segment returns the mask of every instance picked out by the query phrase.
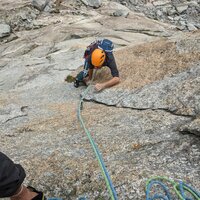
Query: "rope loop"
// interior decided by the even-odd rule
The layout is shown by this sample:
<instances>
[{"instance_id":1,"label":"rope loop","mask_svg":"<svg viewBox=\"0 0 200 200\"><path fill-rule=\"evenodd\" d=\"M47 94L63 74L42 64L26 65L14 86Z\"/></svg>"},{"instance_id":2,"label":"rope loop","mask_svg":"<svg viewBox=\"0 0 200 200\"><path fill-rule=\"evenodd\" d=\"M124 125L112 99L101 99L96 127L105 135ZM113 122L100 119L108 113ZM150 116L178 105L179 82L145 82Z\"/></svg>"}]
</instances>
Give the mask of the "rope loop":
<instances>
[{"instance_id":1,"label":"rope loop","mask_svg":"<svg viewBox=\"0 0 200 200\"><path fill-rule=\"evenodd\" d=\"M169 192L169 188L163 183L164 181L170 183L172 186L176 195L178 196L180 200L200 200L200 193L197 191L191 186L187 184L182 181L176 182L166 177L154 177L148 180L147 179L146 188L146 200L152 200L159 199L168 200L172 200L171 194ZM155 194L151 196L150 194L152 190L153 186L162 189L163 193L164 194ZM194 198L191 198L192 197Z\"/></svg>"}]
</instances>

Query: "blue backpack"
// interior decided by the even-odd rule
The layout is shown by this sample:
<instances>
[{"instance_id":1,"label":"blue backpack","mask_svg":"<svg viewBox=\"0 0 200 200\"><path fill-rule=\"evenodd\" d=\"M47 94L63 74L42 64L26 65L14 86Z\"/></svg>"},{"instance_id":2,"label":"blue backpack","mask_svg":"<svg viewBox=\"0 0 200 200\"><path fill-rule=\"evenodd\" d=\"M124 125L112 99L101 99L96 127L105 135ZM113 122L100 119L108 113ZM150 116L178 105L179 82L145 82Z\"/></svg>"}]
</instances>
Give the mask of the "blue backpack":
<instances>
[{"instance_id":1,"label":"blue backpack","mask_svg":"<svg viewBox=\"0 0 200 200\"><path fill-rule=\"evenodd\" d=\"M113 42L107 39L101 39L103 40L98 40L90 44L85 51L84 56L84 58L88 58L89 54L90 56L92 52L97 48L104 50L106 53L110 53L113 52L114 45Z\"/></svg>"},{"instance_id":2,"label":"blue backpack","mask_svg":"<svg viewBox=\"0 0 200 200\"><path fill-rule=\"evenodd\" d=\"M114 47L114 46L113 42L107 39L102 39L104 40L100 40L98 44L98 48L102 49L103 50L108 53L108 52L112 52Z\"/></svg>"}]
</instances>

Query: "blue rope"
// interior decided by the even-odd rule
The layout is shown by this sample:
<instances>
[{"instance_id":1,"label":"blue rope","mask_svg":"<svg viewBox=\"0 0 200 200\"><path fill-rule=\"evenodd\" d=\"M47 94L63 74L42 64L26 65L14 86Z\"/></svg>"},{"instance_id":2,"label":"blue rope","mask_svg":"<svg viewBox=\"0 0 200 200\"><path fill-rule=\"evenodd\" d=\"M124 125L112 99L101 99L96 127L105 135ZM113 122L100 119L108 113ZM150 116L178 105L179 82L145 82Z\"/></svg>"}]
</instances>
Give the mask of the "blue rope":
<instances>
[{"instance_id":1,"label":"blue rope","mask_svg":"<svg viewBox=\"0 0 200 200\"><path fill-rule=\"evenodd\" d=\"M118 200L117 194L115 189L112 183L112 181L106 168L101 155L99 151L98 152L98 148L95 142L94 145L97 150L97 154L100 160L100 161L102 164L103 169L109 182L109 184L111 188L114 198L114 200Z\"/></svg>"},{"instance_id":2,"label":"blue rope","mask_svg":"<svg viewBox=\"0 0 200 200\"><path fill-rule=\"evenodd\" d=\"M184 200L194 200L190 198L189 198L185 195L185 191L189 192L193 197L199 200L200 200L200 193L197 191L191 186L190 186L187 184L181 181L179 181L178 190L180 191L181 195L182 196Z\"/></svg>"},{"instance_id":3,"label":"blue rope","mask_svg":"<svg viewBox=\"0 0 200 200\"><path fill-rule=\"evenodd\" d=\"M146 200L152 200L157 199L170 200L171 198L168 187L166 185L159 181L155 180L151 180L147 186L146 193ZM152 199L150 196L150 194L151 188L155 185L159 185L165 193L165 196L164 196L161 194L157 194L153 195Z\"/></svg>"},{"instance_id":4,"label":"blue rope","mask_svg":"<svg viewBox=\"0 0 200 200\"><path fill-rule=\"evenodd\" d=\"M186 200L200 200L200 193L193 188L182 181L180 181L177 183L174 181L165 177L155 177L148 180L146 186L146 200L162 199L165 200L172 200L172 198L169 192L169 190L167 186L163 183L161 181L155 180L158 179L163 180L168 182L172 184L173 187L175 192L178 196L179 198L177 199ZM164 192L164 194L154 194L151 198L150 196L150 192L152 188L154 185L158 185ZM194 198L191 198L187 197L185 193L186 191Z\"/></svg>"},{"instance_id":5,"label":"blue rope","mask_svg":"<svg viewBox=\"0 0 200 200\"><path fill-rule=\"evenodd\" d=\"M88 91L89 90L89 86L88 86L84 93L84 94L80 100L77 112L78 118L87 136L94 151L100 166L102 171L102 173L106 182L107 187L110 193L111 199L114 200L118 200L117 194L115 190L110 177L104 163L101 155L98 148L91 135L89 131L86 127L81 115L81 111L83 108L83 100L85 95Z\"/></svg>"}]
</instances>

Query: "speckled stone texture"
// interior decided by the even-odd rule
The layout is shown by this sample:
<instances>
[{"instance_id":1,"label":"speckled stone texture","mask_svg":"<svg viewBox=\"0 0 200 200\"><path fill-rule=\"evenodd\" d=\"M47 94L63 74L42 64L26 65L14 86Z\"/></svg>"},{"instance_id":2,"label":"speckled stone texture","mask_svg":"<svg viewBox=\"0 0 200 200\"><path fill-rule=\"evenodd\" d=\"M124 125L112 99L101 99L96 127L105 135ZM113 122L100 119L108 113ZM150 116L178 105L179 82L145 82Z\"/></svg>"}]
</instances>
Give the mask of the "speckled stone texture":
<instances>
[{"instance_id":1,"label":"speckled stone texture","mask_svg":"<svg viewBox=\"0 0 200 200\"><path fill-rule=\"evenodd\" d=\"M175 26L147 18L144 14L131 11L124 0L123 5L116 2L102 1L101 7L97 9L85 6L81 1L62 1L60 8L60 13L40 12L32 7L29 0L10 1L2 0L0 4L0 22L11 25L11 36L0 38L0 150L10 157L14 162L19 163L25 168L27 176L24 183L43 191L49 197L60 197L66 200L75 200L82 196L86 196L89 200L108 200L110 197L98 164L87 137L79 123L77 116L77 109L80 98L86 88L82 86L74 89L73 83L68 83L64 81L67 75L75 76L82 68L83 60L82 56L87 45L97 38L105 37L112 40L115 45L114 53L120 73L121 82L116 86L97 93L92 86L85 98L82 115L86 125L100 150L120 200L132 199L136 200L145 199L145 193L144 189L147 179L153 176L166 176L176 180L181 179L200 190L200 152L199 119L200 58L199 31L191 32L179 32ZM111 79L109 68L103 68L98 71L93 84ZM120 11L128 12L127 16L112 16ZM184 9L179 6L179 11ZM144 2L138 1L138 5ZM162 2L157 1L157 5Z\"/></svg>"}]
</instances>

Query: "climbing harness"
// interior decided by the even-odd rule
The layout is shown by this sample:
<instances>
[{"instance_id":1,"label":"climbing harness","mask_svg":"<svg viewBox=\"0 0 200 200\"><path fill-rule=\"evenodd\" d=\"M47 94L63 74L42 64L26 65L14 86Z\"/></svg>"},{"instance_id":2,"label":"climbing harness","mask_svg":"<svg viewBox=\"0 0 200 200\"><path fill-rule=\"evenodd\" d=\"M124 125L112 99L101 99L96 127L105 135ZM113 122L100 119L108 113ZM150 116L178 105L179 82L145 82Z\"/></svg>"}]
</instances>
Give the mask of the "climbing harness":
<instances>
[{"instance_id":1,"label":"climbing harness","mask_svg":"<svg viewBox=\"0 0 200 200\"><path fill-rule=\"evenodd\" d=\"M87 48L84 53L84 55L83 57L85 60L83 68L83 71L79 72L76 77L74 83L74 87L78 88L81 82L82 83L84 84L84 78L86 78L88 74L89 68L89 63L88 65L90 55L91 57L91 61L94 66L99 67L104 63L106 57L106 53L108 54L113 52L114 45L113 42L107 39L103 39L101 40L97 40L91 43Z\"/></svg>"},{"instance_id":2,"label":"climbing harness","mask_svg":"<svg viewBox=\"0 0 200 200\"><path fill-rule=\"evenodd\" d=\"M113 185L110 177L104 163L101 155L98 148L91 135L89 131L86 127L82 117L81 115L81 111L83 108L83 101L85 96L89 90L89 89L91 86L91 84L86 88L86 89L83 94L80 100L78 108L78 114L77 112L78 118L89 140L97 159L103 175L108 189L110 194L111 199L114 200L118 200L116 192ZM92 78L91 82L94 80Z\"/></svg>"},{"instance_id":3,"label":"climbing harness","mask_svg":"<svg viewBox=\"0 0 200 200\"><path fill-rule=\"evenodd\" d=\"M174 190L176 194L179 198L181 200L200 200L200 193L197 191L192 187L182 181L179 181L178 183L166 177L162 177L158 176L159 177L154 177L148 180L146 184L146 200L150 200L161 199L166 200L170 200L174 199L172 198L168 188L163 182L164 181L170 183L173 187ZM150 193L154 185L160 188L164 193L165 194L157 194L157 193L151 196ZM188 195L189 194L190 194L190 198L186 196L186 191ZM191 198L192 195L193 198Z\"/></svg>"}]
</instances>

